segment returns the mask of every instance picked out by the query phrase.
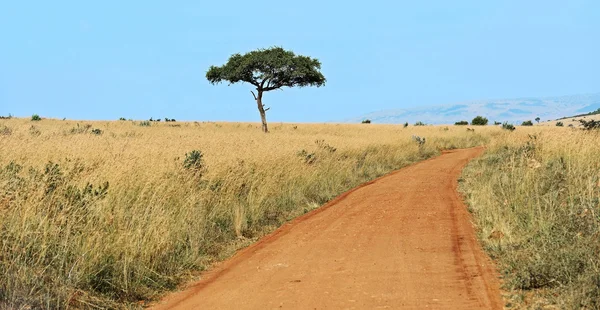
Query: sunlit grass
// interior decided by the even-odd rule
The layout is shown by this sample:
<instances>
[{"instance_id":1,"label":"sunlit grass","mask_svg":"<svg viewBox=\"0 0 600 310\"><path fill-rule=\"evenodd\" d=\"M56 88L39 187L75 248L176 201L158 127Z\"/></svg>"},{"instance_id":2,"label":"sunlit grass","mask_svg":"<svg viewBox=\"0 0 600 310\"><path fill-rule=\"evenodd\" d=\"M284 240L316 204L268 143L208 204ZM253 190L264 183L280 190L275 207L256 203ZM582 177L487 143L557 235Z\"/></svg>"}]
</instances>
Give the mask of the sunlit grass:
<instances>
[{"instance_id":1,"label":"sunlit grass","mask_svg":"<svg viewBox=\"0 0 600 310\"><path fill-rule=\"evenodd\" d=\"M257 124L231 123L146 123L127 121L101 122L11 119L0 121L0 306L46 308L136 307L139 301L155 298L216 260L226 258L237 247L245 245L294 217L309 211L356 185L416 161L438 154L440 150L480 145L503 133L499 128L479 128L470 133L463 127L404 126L365 124L270 124L271 134L262 134ZM411 139L412 134L427 138L426 143L421 146Z\"/></svg>"}]
</instances>

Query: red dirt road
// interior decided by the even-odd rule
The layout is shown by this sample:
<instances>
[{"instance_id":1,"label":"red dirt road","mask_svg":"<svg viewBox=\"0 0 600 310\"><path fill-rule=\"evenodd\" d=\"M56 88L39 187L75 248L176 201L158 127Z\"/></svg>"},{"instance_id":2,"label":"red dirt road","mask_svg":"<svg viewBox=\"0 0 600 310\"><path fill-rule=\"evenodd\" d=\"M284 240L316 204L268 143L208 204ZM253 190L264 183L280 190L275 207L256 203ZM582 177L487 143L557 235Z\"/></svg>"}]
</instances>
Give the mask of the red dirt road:
<instances>
[{"instance_id":1,"label":"red dirt road","mask_svg":"<svg viewBox=\"0 0 600 310\"><path fill-rule=\"evenodd\" d=\"M182 292L172 294L155 306L155 309L374 309L380 308L403 309L501 309L503 305L500 297L499 282L493 265L478 245L469 214L456 191L457 179L466 162L484 152L481 148L447 151L441 156L412 165L364 185L340 196L330 203L287 224L255 244L239 252L232 258L204 275L204 279Z\"/></svg>"}]
</instances>

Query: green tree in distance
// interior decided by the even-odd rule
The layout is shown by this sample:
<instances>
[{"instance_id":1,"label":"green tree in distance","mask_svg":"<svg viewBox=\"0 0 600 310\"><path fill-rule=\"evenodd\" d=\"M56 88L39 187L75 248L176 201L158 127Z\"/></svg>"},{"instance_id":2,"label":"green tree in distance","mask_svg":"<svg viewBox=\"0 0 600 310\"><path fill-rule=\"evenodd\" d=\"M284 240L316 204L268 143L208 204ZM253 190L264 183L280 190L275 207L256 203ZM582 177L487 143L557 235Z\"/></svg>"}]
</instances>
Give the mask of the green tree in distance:
<instances>
[{"instance_id":1,"label":"green tree in distance","mask_svg":"<svg viewBox=\"0 0 600 310\"><path fill-rule=\"evenodd\" d=\"M325 85L326 79L320 71L321 63L316 59L295 54L291 51L287 51L280 47L274 47L267 49L260 49L244 54L233 54L225 65L219 67L211 66L205 76L212 85L225 81L234 84L240 82L246 82L256 87L257 93L251 92L256 102L261 118L263 131L267 134L268 130L265 112L269 110L262 102L264 92L280 89L284 87L299 87L314 86L319 87Z\"/></svg>"},{"instance_id":2,"label":"green tree in distance","mask_svg":"<svg viewBox=\"0 0 600 310\"><path fill-rule=\"evenodd\" d=\"M484 126L488 124L488 119L484 117L481 116L477 116L472 120L471 125L480 125Z\"/></svg>"}]
</instances>

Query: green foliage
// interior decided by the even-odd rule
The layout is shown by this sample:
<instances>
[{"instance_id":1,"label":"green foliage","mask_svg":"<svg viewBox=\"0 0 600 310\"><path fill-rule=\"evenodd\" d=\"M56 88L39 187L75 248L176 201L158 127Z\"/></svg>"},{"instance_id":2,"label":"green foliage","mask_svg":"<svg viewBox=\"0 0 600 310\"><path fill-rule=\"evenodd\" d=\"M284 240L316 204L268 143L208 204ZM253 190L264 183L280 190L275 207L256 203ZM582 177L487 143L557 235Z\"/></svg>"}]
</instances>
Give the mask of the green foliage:
<instances>
[{"instance_id":1,"label":"green foliage","mask_svg":"<svg viewBox=\"0 0 600 310\"><path fill-rule=\"evenodd\" d=\"M526 120L528 121L524 121L521 125L522 126L533 126L533 124L531 120Z\"/></svg>"},{"instance_id":2,"label":"green foliage","mask_svg":"<svg viewBox=\"0 0 600 310\"><path fill-rule=\"evenodd\" d=\"M287 51L280 47L274 47L267 49L261 49L250 52L243 55L239 54L235 54L231 56L226 64L219 67L215 66L211 66L205 76L211 84L217 84L224 81L234 84L240 82L245 82L251 84L264 91L269 91L285 87L323 86L326 81L325 77L320 72L321 65L319 60L304 56L296 55L291 51Z\"/></svg>"},{"instance_id":3,"label":"green foliage","mask_svg":"<svg viewBox=\"0 0 600 310\"><path fill-rule=\"evenodd\" d=\"M149 121L142 121L138 124L140 125L138 126L147 127L151 126L151 122Z\"/></svg>"},{"instance_id":4,"label":"green foliage","mask_svg":"<svg viewBox=\"0 0 600 310\"><path fill-rule=\"evenodd\" d=\"M481 116L477 116L472 120L471 125L475 125L484 126L488 124L488 119L484 117Z\"/></svg>"},{"instance_id":5,"label":"green foliage","mask_svg":"<svg viewBox=\"0 0 600 310\"><path fill-rule=\"evenodd\" d=\"M455 122L455 125L459 125L460 126L465 125L469 125L469 122L467 121L463 121L465 120L461 121Z\"/></svg>"},{"instance_id":6,"label":"green foliage","mask_svg":"<svg viewBox=\"0 0 600 310\"><path fill-rule=\"evenodd\" d=\"M502 129L506 130L513 131L516 129L513 125L507 122L504 122L502 125Z\"/></svg>"},{"instance_id":7,"label":"green foliage","mask_svg":"<svg viewBox=\"0 0 600 310\"><path fill-rule=\"evenodd\" d=\"M122 117L121 118L120 116L119 121L126 121L126 118Z\"/></svg>"},{"instance_id":8,"label":"green foliage","mask_svg":"<svg viewBox=\"0 0 600 310\"><path fill-rule=\"evenodd\" d=\"M556 126L561 127L565 126L564 125L563 122L560 121L556 123Z\"/></svg>"},{"instance_id":9,"label":"green foliage","mask_svg":"<svg viewBox=\"0 0 600 310\"><path fill-rule=\"evenodd\" d=\"M363 120L362 123L363 124L370 124L371 122L371 120L369 119L365 119L367 120Z\"/></svg>"},{"instance_id":10,"label":"green foliage","mask_svg":"<svg viewBox=\"0 0 600 310\"><path fill-rule=\"evenodd\" d=\"M31 121L40 121L41 119L41 117L37 114L33 114L31 118Z\"/></svg>"},{"instance_id":11,"label":"green foliage","mask_svg":"<svg viewBox=\"0 0 600 310\"><path fill-rule=\"evenodd\" d=\"M579 121L584 128L584 130L600 129L600 121L592 120L587 121L585 120L579 120Z\"/></svg>"},{"instance_id":12,"label":"green foliage","mask_svg":"<svg viewBox=\"0 0 600 310\"><path fill-rule=\"evenodd\" d=\"M496 122L495 120L494 125L502 125L502 123L497 121Z\"/></svg>"},{"instance_id":13,"label":"green foliage","mask_svg":"<svg viewBox=\"0 0 600 310\"><path fill-rule=\"evenodd\" d=\"M414 126L425 126L426 124L420 121L417 121Z\"/></svg>"},{"instance_id":14,"label":"green foliage","mask_svg":"<svg viewBox=\"0 0 600 310\"><path fill-rule=\"evenodd\" d=\"M539 123L541 119L540 117L536 117L535 120L538 124Z\"/></svg>"},{"instance_id":15,"label":"green foliage","mask_svg":"<svg viewBox=\"0 0 600 310\"><path fill-rule=\"evenodd\" d=\"M407 123L406 121L403 126L403 128L407 128L409 125L408 121Z\"/></svg>"},{"instance_id":16,"label":"green foliage","mask_svg":"<svg viewBox=\"0 0 600 310\"><path fill-rule=\"evenodd\" d=\"M202 172L205 168L205 166L202 152L198 150L193 150L190 152L185 154L185 158L183 163L183 167L191 171L198 172Z\"/></svg>"}]
</instances>

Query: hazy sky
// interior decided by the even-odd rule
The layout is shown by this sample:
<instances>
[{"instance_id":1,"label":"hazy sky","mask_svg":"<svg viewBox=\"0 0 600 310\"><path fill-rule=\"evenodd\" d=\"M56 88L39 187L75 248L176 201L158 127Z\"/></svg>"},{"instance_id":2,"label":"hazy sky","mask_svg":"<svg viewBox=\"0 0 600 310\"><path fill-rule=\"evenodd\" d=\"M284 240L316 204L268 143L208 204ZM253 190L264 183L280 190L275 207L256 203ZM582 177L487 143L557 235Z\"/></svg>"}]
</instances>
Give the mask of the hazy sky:
<instances>
[{"instance_id":1,"label":"hazy sky","mask_svg":"<svg viewBox=\"0 0 600 310\"><path fill-rule=\"evenodd\" d=\"M527 1L522 0L470 1L280 1L93 1L22 1L0 2L0 115L29 116L34 113L47 117L78 119L116 119L120 117L142 119L166 117L187 120L260 121L248 84L210 86L204 75L210 65L221 65L234 53L277 45L319 59L328 82L324 88L287 89L265 94L264 102L272 108L267 115L269 121L314 122L348 119L376 110L457 102L466 100L580 94L600 91L600 0Z\"/></svg>"}]
</instances>

